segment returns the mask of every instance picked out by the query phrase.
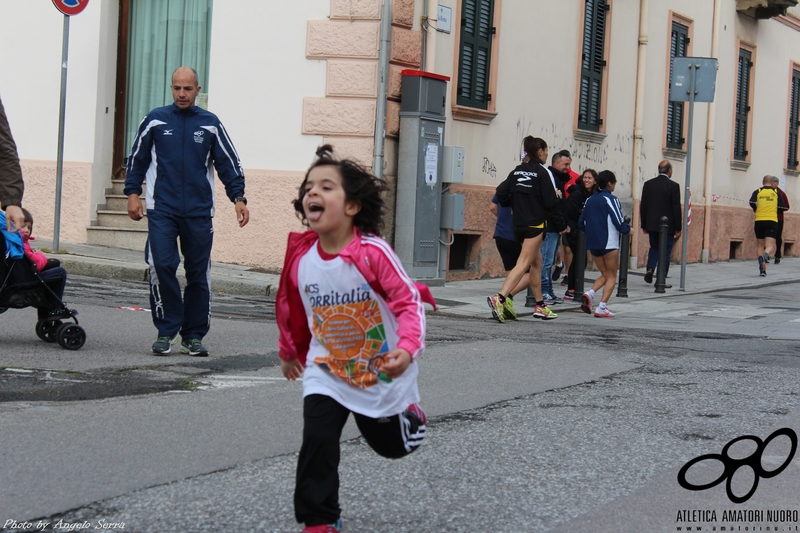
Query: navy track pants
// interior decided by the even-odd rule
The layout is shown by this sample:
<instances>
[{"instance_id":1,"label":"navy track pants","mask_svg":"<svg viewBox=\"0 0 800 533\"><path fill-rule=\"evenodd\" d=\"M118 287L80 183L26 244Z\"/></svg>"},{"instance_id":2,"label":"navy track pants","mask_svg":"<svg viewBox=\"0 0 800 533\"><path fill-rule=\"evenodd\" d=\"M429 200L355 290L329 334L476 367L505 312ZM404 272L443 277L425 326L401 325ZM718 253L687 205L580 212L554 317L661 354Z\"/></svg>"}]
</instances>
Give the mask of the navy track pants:
<instances>
[{"instance_id":1,"label":"navy track pants","mask_svg":"<svg viewBox=\"0 0 800 533\"><path fill-rule=\"evenodd\" d=\"M152 211L147 212L149 235L144 256L149 266L150 300L152 318L159 336L173 336L178 333L185 339L202 339L208 332L210 325L210 257L213 240L213 227L211 217L183 217ZM184 259L185 276L187 281L183 296L176 273L179 265L178 240Z\"/></svg>"}]
</instances>

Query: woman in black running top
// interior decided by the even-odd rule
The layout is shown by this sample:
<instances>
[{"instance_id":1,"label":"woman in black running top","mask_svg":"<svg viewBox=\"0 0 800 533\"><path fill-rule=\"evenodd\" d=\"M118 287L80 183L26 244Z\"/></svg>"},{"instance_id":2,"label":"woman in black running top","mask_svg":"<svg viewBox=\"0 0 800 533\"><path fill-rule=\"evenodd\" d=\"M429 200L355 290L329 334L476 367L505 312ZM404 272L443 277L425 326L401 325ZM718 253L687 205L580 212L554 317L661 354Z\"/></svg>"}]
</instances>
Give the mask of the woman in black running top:
<instances>
[{"instance_id":1,"label":"woman in black running top","mask_svg":"<svg viewBox=\"0 0 800 533\"><path fill-rule=\"evenodd\" d=\"M503 206L511 206L513 212L514 232L516 240L522 244L522 250L514 268L508 275L499 293L486 298L494 316L498 321L503 322L505 300L526 272L530 272L530 285L536 300L533 317L546 320L558 318L545 304L542 297L541 282L541 265L542 259L540 251L549 213L559 202L553 177L545 165L548 155L547 143L542 139L529 136L522 141L529 160L515 168L497 189L498 199Z\"/></svg>"}]
</instances>

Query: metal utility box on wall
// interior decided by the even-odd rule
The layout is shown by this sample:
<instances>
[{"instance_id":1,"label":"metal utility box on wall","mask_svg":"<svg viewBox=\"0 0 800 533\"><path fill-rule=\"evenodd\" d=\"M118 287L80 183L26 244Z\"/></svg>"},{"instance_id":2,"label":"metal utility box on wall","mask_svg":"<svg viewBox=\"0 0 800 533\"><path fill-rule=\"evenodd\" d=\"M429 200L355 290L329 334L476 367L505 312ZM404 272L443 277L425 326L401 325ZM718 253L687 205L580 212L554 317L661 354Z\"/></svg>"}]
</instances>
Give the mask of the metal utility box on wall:
<instances>
[{"instance_id":1,"label":"metal utility box on wall","mask_svg":"<svg viewBox=\"0 0 800 533\"><path fill-rule=\"evenodd\" d=\"M442 198L441 221L440 225L442 229L448 229L458 231L464 230L464 214L465 198L463 194L443 194Z\"/></svg>"},{"instance_id":2,"label":"metal utility box on wall","mask_svg":"<svg viewBox=\"0 0 800 533\"><path fill-rule=\"evenodd\" d=\"M464 147L454 146L443 146L443 176L442 181L446 183L464 183L465 150Z\"/></svg>"},{"instance_id":3,"label":"metal utility box on wall","mask_svg":"<svg viewBox=\"0 0 800 533\"><path fill-rule=\"evenodd\" d=\"M444 143L446 88L448 77L416 70L403 70L402 101L401 101L396 214L394 248L409 276L415 279L437 279L438 273L442 171L442 155Z\"/></svg>"},{"instance_id":4,"label":"metal utility box on wall","mask_svg":"<svg viewBox=\"0 0 800 533\"><path fill-rule=\"evenodd\" d=\"M411 70L403 70L401 112L427 114L444 117L446 100L446 82L450 78L427 72Z\"/></svg>"}]
</instances>

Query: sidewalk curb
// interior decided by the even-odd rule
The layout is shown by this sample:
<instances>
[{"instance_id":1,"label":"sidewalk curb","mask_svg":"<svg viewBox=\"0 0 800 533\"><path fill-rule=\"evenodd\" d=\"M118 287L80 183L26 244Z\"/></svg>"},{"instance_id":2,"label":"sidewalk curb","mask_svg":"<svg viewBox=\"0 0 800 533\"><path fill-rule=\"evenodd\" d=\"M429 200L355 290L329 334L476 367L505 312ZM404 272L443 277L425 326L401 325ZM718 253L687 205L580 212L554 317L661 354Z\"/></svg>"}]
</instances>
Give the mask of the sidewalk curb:
<instances>
[{"instance_id":1,"label":"sidewalk curb","mask_svg":"<svg viewBox=\"0 0 800 533\"><path fill-rule=\"evenodd\" d=\"M683 290L675 287L668 292L664 293L655 293L654 290L652 294L638 297L637 300L648 300L669 297L675 297L684 295L703 294L707 294L721 292L729 292L741 290L748 290L765 288L780 285L800 283L800 279L792 280L780 280L762 283L755 285L750 285L735 287L716 288ZM615 293L614 297L626 300L628 297L618 297Z\"/></svg>"},{"instance_id":2,"label":"sidewalk curb","mask_svg":"<svg viewBox=\"0 0 800 533\"><path fill-rule=\"evenodd\" d=\"M149 268L145 266L137 267L112 260L67 254L58 254L58 259L70 275L78 275L113 280L147 282ZM221 293L251 296L263 296L273 298L277 291L277 283L270 280L261 281L245 279L239 276L233 277L220 272L215 272L212 263L211 282L211 293ZM185 286L185 276L179 271L177 276L181 284Z\"/></svg>"},{"instance_id":3,"label":"sidewalk curb","mask_svg":"<svg viewBox=\"0 0 800 533\"><path fill-rule=\"evenodd\" d=\"M55 256L61 261L61 266L65 268L69 274L116 280L141 281L147 281L148 277L148 269L144 266L139 268L130 266L122 265L114 261L97 258L89 258L92 260L83 260L75 259L75 256L64 254Z\"/></svg>"}]
</instances>

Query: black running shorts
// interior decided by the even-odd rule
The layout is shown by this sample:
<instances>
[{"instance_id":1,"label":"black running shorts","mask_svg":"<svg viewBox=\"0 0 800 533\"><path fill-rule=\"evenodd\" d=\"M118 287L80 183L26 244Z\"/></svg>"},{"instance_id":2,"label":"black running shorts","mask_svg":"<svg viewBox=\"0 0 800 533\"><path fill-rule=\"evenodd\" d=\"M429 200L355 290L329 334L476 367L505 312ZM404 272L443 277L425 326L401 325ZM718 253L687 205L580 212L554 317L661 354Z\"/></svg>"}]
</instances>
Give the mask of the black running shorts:
<instances>
[{"instance_id":1,"label":"black running shorts","mask_svg":"<svg viewBox=\"0 0 800 533\"><path fill-rule=\"evenodd\" d=\"M768 237L773 239L777 238L778 222L774 221L755 221L754 227L755 235L757 239L763 239Z\"/></svg>"},{"instance_id":2,"label":"black running shorts","mask_svg":"<svg viewBox=\"0 0 800 533\"><path fill-rule=\"evenodd\" d=\"M536 237L544 233L546 225L544 223L541 227L523 226L514 226L514 232L515 238L518 243L522 243L526 239L531 239Z\"/></svg>"},{"instance_id":3,"label":"black running shorts","mask_svg":"<svg viewBox=\"0 0 800 533\"><path fill-rule=\"evenodd\" d=\"M617 250L619 249L616 248L612 249L591 249L589 250L592 256L596 257L600 257L604 256L613 251Z\"/></svg>"},{"instance_id":4,"label":"black running shorts","mask_svg":"<svg viewBox=\"0 0 800 533\"><path fill-rule=\"evenodd\" d=\"M503 262L504 268L506 271L510 271L515 267L522 248L520 243L500 237L495 237L496 246Z\"/></svg>"}]
</instances>

